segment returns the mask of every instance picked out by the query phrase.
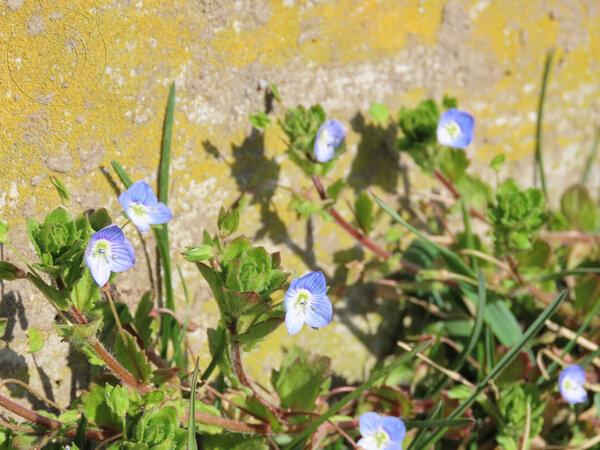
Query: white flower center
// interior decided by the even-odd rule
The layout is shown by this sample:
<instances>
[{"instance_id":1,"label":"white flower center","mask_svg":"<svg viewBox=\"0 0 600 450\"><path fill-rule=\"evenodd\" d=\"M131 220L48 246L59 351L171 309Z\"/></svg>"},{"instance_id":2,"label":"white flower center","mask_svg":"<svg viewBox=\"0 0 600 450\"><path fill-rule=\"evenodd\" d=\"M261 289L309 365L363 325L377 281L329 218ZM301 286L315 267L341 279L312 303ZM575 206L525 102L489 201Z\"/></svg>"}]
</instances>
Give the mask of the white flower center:
<instances>
[{"instance_id":1,"label":"white flower center","mask_svg":"<svg viewBox=\"0 0 600 450\"><path fill-rule=\"evenodd\" d=\"M132 210L134 215L140 216L144 216L147 212L145 205L144 205L139 201L132 204L131 208Z\"/></svg>"},{"instance_id":2,"label":"white flower center","mask_svg":"<svg viewBox=\"0 0 600 450\"><path fill-rule=\"evenodd\" d=\"M383 450L390 444L391 440L387 432L382 429L380 429L373 433L368 436L368 442L369 446L368 450Z\"/></svg>"},{"instance_id":3,"label":"white flower center","mask_svg":"<svg viewBox=\"0 0 600 450\"><path fill-rule=\"evenodd\" d=\"M573 380L569 378L565 378L563 384L563 389L571 395L576 393L581 389L582 385L582 384L574 382Z\"/></svg>"},{"instance_id":4,"label":"white flower center","mask_svg":"<svg viewBox=\"0 0 600 450\"><path fill-rule=\"evenodd\" d=\"M297 294L295 302L295 307L301 309L304 314L309 306L313 311L316 310L316 307L312 305L312 296L311 292L306 289L300 289Z\"/></svg>"},{"instance_id":5,"label":"white flower center","mask_svg":"<svg viewBox=\"0 0 600 450\"><path fill-rule=\"evenodd\" d=\"M454 121L448 121L443 127L443 129L447 135L451 140L454 140L460 137L462 133L461 130L460 126Z\"/></svg>"},{"instance_id":6,"label":"white flower center","mask_svg":"<svg viewBox=\"0 0 600 450\"><path fill-rule=\"evenodd\" d=\"M94 256L103 258L107 260L111 257L111 242L106 239L98 239L95 243L92 253Z\"/></svg>"}]
</instances>

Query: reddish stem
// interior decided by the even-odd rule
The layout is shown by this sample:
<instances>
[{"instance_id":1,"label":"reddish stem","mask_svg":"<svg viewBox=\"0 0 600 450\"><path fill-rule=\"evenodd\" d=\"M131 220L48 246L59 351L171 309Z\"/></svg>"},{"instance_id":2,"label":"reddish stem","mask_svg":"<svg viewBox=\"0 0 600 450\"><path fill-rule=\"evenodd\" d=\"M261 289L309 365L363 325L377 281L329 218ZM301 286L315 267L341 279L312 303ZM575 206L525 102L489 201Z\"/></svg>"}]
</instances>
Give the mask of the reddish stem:
<instances>
[{"instance_id":1,"label":"reddish stem","mask_svg":"<svg viewBox=\"0 0 600 450\"><path fill-rule=\"evenodd\" d=\"M434 175L450 192L455 199L461 198L461 194L457 190L451 180L449 179L437 169L434 171ZM480 211L476 209L469 205L469 211L471 215L479 219L484 222L488 223L488 221L484 214Z\"/></svg>"},{"instance_id":2,"label":"reddish stem","mask_svg":"<svg viewBox=\"0 0 600 450\"><path fill-rule=\"evenodd\" d=\"M48 418L37 413L21 405L16 403L8 398L0 395L0 406L21 417L29 421L44 427L54 430L62 428L65 424L57 420ZM86 430L85 436L89 439L99 441L103 441L113 436L116 433L107 431L95 430ZM75 436L77 429L69 429L66 434L69 436Z\"/></svg>"}]
</instances>

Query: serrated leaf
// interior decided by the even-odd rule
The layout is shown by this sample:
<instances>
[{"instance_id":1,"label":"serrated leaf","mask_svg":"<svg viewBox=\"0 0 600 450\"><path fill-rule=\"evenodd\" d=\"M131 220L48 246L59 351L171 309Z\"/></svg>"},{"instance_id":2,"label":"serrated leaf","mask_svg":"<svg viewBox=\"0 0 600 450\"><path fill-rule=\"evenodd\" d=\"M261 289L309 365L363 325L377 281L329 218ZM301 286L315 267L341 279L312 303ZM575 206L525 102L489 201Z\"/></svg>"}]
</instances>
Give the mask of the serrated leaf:
<instances>
[{"instance_id":1,"label":"serrated leaf","mask_svg":"<svg viewBox=\"0 0 600 450\"><path fill-rule=\"evenodd\" d=\"M237 231L239 224L239 218L240 220L239 211L235 209L227 213L222 206L218 217L217 224L219 230L223 232L225 235L229 235Z\"/></svg>"},{"instance_id":2,"label":"serrated leaf","mask_svg":"<svg viewBox=\"0 0 600 450\"><path fill-rule=\"evenodd\" d=\"M118 334L115 340L115 345L114 349L115 355L121 364L131 373L143 381L150 379L152 372L150 367L143 352L139 351L138 347L133 339L130 335L126 334L127 343L125 346L120 334Z\"/></svg>"},{"instance_id":3,"label":"serrated leaf","mask_svg":"<svg viewBox=\"0 0 600 450\"><path fill-rule=\"evenodd\" d=\"M91 310L94 306L96 302L100 300L101 296L99 287L92 277L89 268L86 267L81 278L74 284L71 294L71 299L75 307L82 313Z\"/></svg>"},{"instance_id":4,"label":"serrated leaf","mask_svg":"<svg viewBox=\"0 0 600 450\"><path fill-rule=\"evenodd\" d=\"M383 124L387 122L389 118L389 110L387 106L383 104L375 102L372 105L369 110L370 115L376 123Z\"/></svg>"},{"instance_id":5,"label":"serrated leaf","mask_svg":"<svg viewBox=\"0 0 600 450\"><path fill-rule=\"evenodd\" d=\"M361 228L367 232L371 230L373 226L374 215L373 208L373 202L370 197L367 193L363 191L357 197L355 201L355 208L358 221Z\"/></svg>"},{"instance_id":6,"label":"serrated leaf","mask_svg":"<svg viewBox=\"0 0 600 450\"><path fill-rule=\"evenodd\" d=\"M78 404L83 405L81 407L90 422L94 422L101 426L104 426L109 428L118 429L121 427L121 422L118 417L109 407L106 401L105 390L103 386L96 384L92 384L88 392L84 392L77 401Z\"/></svg>"},{"instance_id":7,"label":"serrated leaf","mask_svg":"<svg viewBox=\"0 0 600 450\"><path fill-rule=\"evenodd\" d=\"M442 102L442 106L447 109L454 108L458 108L458 102L456 98L445 95L444 94Z\"/></svg>"},{"instance_id":8,"label":"serrated leaf","mask_svg":"<svg viewBox=\"0 0 600 450\"><path fill-rule=\"evenodd\" d=\"M270 127L271 123L269 116L265 113L261 111L255 114L249 114L249 119L253 126L258 129L266 129Z\"/></svg>"},{"instance_id":9,"label":"serrated leaf","mask_svg":"<svg viewBox=\"0 0 600 450\"><path fill-rule=\"evenodd\" d=\"M286 356L279 371L272 370L271 382L281 400L281 407L285 409L290 409L308 411L312 411L315 406L315 402L320 392L320 387L322 383L328 375L331 361L328 357L320 356L309 356L304 350L299 347L293 347Z\"/></svg>"},{"instance_id":10,"label":"serrated leaf","mask_svg":"<svg viewBox=\"0 0 600 450\"><path fill-rule=\"evenodd\" d=\"M135 312L134 322L136 330L141 337L145 348L149 346L152 330L151 325L153 318L149 316L153 308L152 291L147 291L142 297Z\"/></svg>"},{"instance_id":11,"label":"serrated leaf","mask_svg":"<svg viewBox=\"0 0 600 450\"><path fill-rule=\"evenodd\" d=\"M343 179L339 179L328 187L326 191L329 198L333 200L334 201L336 201L339 194L342 189L347 186L347 182Z\"/></svg>"},{"instance_id":12,"label":"serrated leaf","mask_svg":"<svg viewBox=\"0 0 600 450\"><path fill-rule=\"evenodd\" d=\"M109 407L118 417L123 418L126 414L129 407L129 395L126 386L113 386L109 384L105 384L105 395L107 404Z\"/></svg>"},{"instance_id":13,"label":"serrated leaf","mask_svg":"<svg viewBox=\"0 0 600 450\"><path fill-rule=\"evenodd\" d=\"M144 394L142 398L142 402L144 406L147 410L151 409L157 406L162 403L165 397L164 392L159 390L155 390L157 391L152 391Z\"/></svg>"}]
</instances>

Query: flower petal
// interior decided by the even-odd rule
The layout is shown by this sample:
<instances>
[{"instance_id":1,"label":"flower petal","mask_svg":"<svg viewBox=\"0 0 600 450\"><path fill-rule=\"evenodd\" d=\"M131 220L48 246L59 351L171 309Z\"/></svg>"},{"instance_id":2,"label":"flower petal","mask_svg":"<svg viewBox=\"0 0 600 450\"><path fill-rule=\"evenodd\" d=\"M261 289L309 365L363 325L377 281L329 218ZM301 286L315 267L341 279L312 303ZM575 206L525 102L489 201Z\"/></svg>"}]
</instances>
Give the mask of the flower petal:
<instances>
[{"instance_id":1,"label":"flower petal","mask_svg":"<svg viewBox=\"0 0 600 450\"><path fill-rule=\"evenodd\" d=\"M370 435L360 439L357 443L358 447L365 450L379 450L379 445L375 437L371 435Z\"/></svg>"},{"instance_id":2,"label":"flower petal","mask_svg":"<svg viewBox=\"0 0 600 450\"><path fill-rule=\"evenodd\" d=\"M91 254L86 256L85 260L90 270L92 276L95 282L101 287L107 283L110 276L111 271L108 262L105 257Z\"/></svg>"},{"instance_id":3,"label":"flower petal","mask_svg":"<svg viewBox=\"0 0 600 450\"><path fill-rule=\"evenodd\" d=\"M169 222L172 218L172 212L164 203L160 202L154 206L148 209L147 215L147 219L149 224L161 224Z\"/></svg>"},{"instance_id":4,"label":"flower petal","mask_svg":"<svg viewBox=\"0 0 600 450\"><path fill-rule=\"evenodd\" d=\"M125 238L122 243L113 245L111 247L111 259L109 262L110 270L113 272L122 272L131 268L135 263L135 256L133 247L130 241Z\"/></svg>"},{"instance_id":5,"label":"flower petal","mask_svg":"<svg viewBox=\"0 0 600 450\"><path fill-rule=\"evenodd\" d=\"M139 181L134 183L128 188L127 192L132 202L138 202L146 206L155 206L158 201L156 195L151 187L143 181Z\"/></svg>"},{"instance_id":6,"label":"flower petal","mask_svg":"<svg viewBox=\"0 0 600 450\"><path fill-rule=\"evenodd\" d=\"M149 218L147 213L141 215L136 212L131 207L124 209L128 217L138 230L142 232L148 231L150 229L150 225Z\"/></svg>"},{"instance_id":7,"label":"flower petal","mask_svg":"<svg viewBox=\"0 0 600 450\"><path fill-rule=\"evenodd\" d=\"M391 442L387 447L386 445L385 450L403 450L402 443L398 441L393 441L395 442Z\"/></svg>"},{"instance_id":8,"label":"flower petal","mask_svg":"<svg viewBox=\"0 0 600 450\"><path fill-rule=\"evenodd\" d=\"M325 295L327 290L326 281L324 276L322 272L317 271L308 274L302 277L296 285L296 289L305 289L309 291L314 297L323 296Z\"/></svg>"},{"instance_id":9,"label":"flower petal","mask_svg":"<svg viewBox=\"0 0 600 450\"><path fill-rule=\"evenodd\" d=\"M586 375L585 370L581 367L577 365L571 365L566 368L560 373L559 378L559 383L563 384L562 383L565 378L569 378L574 382L578 384L583 384L586 380Z\"/></svg>"},{"instance_id":10,"label":"flower petal","mask_svg":"<svg viewBox=\"0 0 600 450\"><path fill-rule=\"evenodd\" d=\"M105 227L92 235L91 242L100 239L104 239L108 240L111 244L120 243L125 239L124 233L118 225L114 224Z\"/></svg>"},{"instance_id":11,"label":"flower petal","mask_svg":"<svg viewBox=\"0 0 600 450\"><path fill-rule=\"evenodd\" d=\"M582 403L586 402L588 398L587 392L583 386L586 379L586 375L584 369L577 365L572 365L563 370L559 376L559 389L561 394L565 401L571 404Z\"/></svg>"},{"instance_id":12,"label":"flower petal","mask_svg":"<svg viewBox=\"0 0 600 450\"><path fill-rule=\"evenodd\" d=\"M305 320L306 324L314 328L320 328L326 326L331 322L333 310L331 302L325 295L321 297L313 297L310 303L310 306L307 310Z\"/></svg>"},{"instance_id":13,"label":"flower petal","mask_svg":"<svg viewBox=\"0 0 600 450\"><path fill-rule=\"evenodd\" d=\"M299 332L303 326L305 318L304 314L300 308L292 308L287 311L285 321L286 327L289 335L293 335Z\"/></svg>"},{"instance_id":14,"label":"flower petal","mask_svg":"<svg viewBox=\"0 0 600 450\"><path fill-rule=\"evenodd\" d=\"M376 432L381 429L382 424L382 420L380 416L376 413L372 412L366 412L360 416L359 423L360 432L363 437L366 437Z\"/></svg>"},{"instance_id":15,"label":"flower petal","mask_svg":"<svg viewBox=\"0 0 600 450\"><path fill-rule=\"evenodd\" d=\"M340 145L345 135L345 129L342 123L337 120L330 120L323 123L318 130L314 146L314 151L317 161L322 162L327 162L334 157L334 149Z\"/></svg>"},{"instance_id":16,"label":"flower petal","mask_svg":"<svg viewBox=\"0 0 600 450\"><path fill-rule=\"evenodd\" d=\"M388 416L382 419L382 427L388 434L392 442L401 442L404 438L406 431L406 427L404 423L400 418Z\"/></svg>"},{"instance_id":17,"label":"flower petal","mask_svg":"<svg viewBox=\"0 0 600 450\"><path fill-rule=\"evenodd\" d=\"M457 110L456 108L451 108L444 113L439 120L436 133L438 140L442 145L446 145L451 147L464 149L473 141L473 133L475 122L473 116L466 112ZM457 125L459 132L455 135L449 132L447 128L451 122L456 127Z\"/></svg>"}]
</instances>

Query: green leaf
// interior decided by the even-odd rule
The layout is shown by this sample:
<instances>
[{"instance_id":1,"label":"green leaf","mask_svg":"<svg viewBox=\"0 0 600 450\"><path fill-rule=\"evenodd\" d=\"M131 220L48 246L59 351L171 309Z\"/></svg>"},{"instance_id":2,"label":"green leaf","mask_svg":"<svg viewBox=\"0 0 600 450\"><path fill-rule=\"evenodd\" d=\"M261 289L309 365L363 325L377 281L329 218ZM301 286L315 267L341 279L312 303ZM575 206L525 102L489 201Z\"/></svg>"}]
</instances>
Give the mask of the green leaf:
<instances>
[{"instance_id":1,"label":"green leaf","mask_svg":"<svg viewBox=\"0 0 600 450\"><path fill-rule=\"evenodd\" d=\"M90 270L86 267L82 276L75 284L71 293L71 299L75 307L82 313L84 313L92 309L97 301L99 301L101 297L100 292L100 288L92 278Z\"/></svg>"},{"instance_id":2,"label":"green leaf","mask_svg":"<svg viewBox=\"0 0 600 450\"><path fill-rule=\"evenodd\" d=\"M50 180L56 189L58 193L62 203L67 206L70 202L70 195L67 188L66 187L62 181L58 178L54 176L50 176Z\"/></svg>"},{"instance_id":3,"label":"green leaf","mask_svg":"<svg viewBox=\"0 0 600 450\"><path fill-rule=\"evenodd\" d=\"M115 355L119 361L128 371L136 376L143 381L150 379L152 371L147 361L144 353L139 350L134 340L130 335L126 334L127 345L124 345L121 335L119 333L115 340L115 344L114 351Z\"/></svg>"},{"instance_id":4,"label":"green leaf","mask_svg":"<svg viewBox=\"0 0 600 450\"><path fill-rule=\"evenodd\" d=\"M106 402L110 408L118 417L123 418L126 414L129 408L129 395L126 386L113 386L109 384L105 384L105 390Z\"/></svg>"},{"instance_id":5,"label":"green leaf","mask_svg":"<svg viewBox=\"0 0 600 450\"><path fill-rule=\"evenodd\" d=\"M268 447L264 438L259 436L252 436L233 433L229 433L225 434L204 436L203 443L203 450L264 450Z\"/></svg>"},{"instance_id":6,"label":"green leaf","mask_svg":"<svg viewBox=\"0 0 600 450\"><path fill-rule=\"evenodd\" d=\"M20 269L11 263L4 261L0 261L0 280L5 280L10 281L14 280L18 278L23 278L25 275L24 271Z\"/></svg>"},{"instance_id":7,"label":"green leaf","mask_svg":"<svg viewBox=\"0 0 600 450\"><path fill-rule=\"evenodd\" d=\"M104 386L92 383L88 392L84 392L76 401L81 407L90 422L94 422L101 426L118 429L120 428L121 422L117 416L109 407L106 401L105 389Z\"/></svg>"},{"instance_id":8,"label":"green leaf","mask_svg":"<svg viewBox=\"0 0 600 450\"><path fill-rule=\"evenodd\" d=\"M592 200L588 190L585 186L579 184L569 187L563 194L561 200L561 210L572 226L586 232L595 231L597 220L597 210L594 201Z\"/></svg>"},{"instance_id":9,"label":"green leaf","mask_svg":"<svg viewBox=\"0 0 600 450\"><path fill-rule=\"evenodd\" d=\"M176 409L170 405L166 407L155 409L148 413L144 414L137 424L135 430L135 437L138 442L146 443L150 447L158 446L162 444L164 445L158 448L170 448L165 444L169 444L175 434L178 427L178 414ZM188 433L184 432L186 438Z\"/></svg>"},{"instance_id":10,"label":"green leaf","mask_svg":"<svg viewBox=\"0 0 600 450\"><path fill-rule=\"evenodd\" d=\"M412 144L433 141L436 137L436 130L440 115L439 109L437 105L433 100L429 99L421 102L416 109L412 110L404 108L399 111L398 124L407 140Z\"/></svg>"},{"instance_id":11,"label":"green leaf","mask_svg":"<svg viewBox=\"0 0 600 450\"><path fill-rule=\"evenodd\" d=\"M274 388L281 400L281 407L286 410L288 409L308 411L314 410L315 406L315 402L320 392L320 386L329 374L330 366L330 358L321 356L309 356L304 350L299 347L292 347L286 356L279 371L273 370L271 376L271 382Z\"/></svg>"},{"instance_id":12,"label":"green leaf","mask_svg":"<svg viewBox=\"0 0 600 450\"><path fill-rule=\"evenodd\" d=\"M497 172L499 172L502 166L505 161L505 157L503 153L499 153L501 154L496 155L491 161L489 165L490 168Z\"/></svg>"},{"instance_id":13,"label":"green leaf","mask_svg":"<svg viewBox=\"0 0 600 450\"><path fill-rule=\"evenodd\" d=\"M223 207L221 207L217 221L217 225L220 231L222 231L225 235L229 235L235 233L238 229L240 217L239 212L236 208L228 213Z\"/></svg>"},{"instance_id":14,"label":"green leaf","mask_svg":"<svg viewBox=\"0 0 600 450\"><path fill-rule=\"evenodd\" d=\"M8 241L7 234L10 229L10 227L5 224L1 219L0 222L0 244L6 244Z\"/></svg>"},{"instance_id":15,"label":"green leaf","mask_svg":"<svg viewBox=\"0 0 600 450\"><path fill-rule=\"evenodd\" d=\"M1 339L4 335L6 331L6 328L8 320L7 318L0 318L0 337Z\"/></svg>"},{"instance_id":16,"label":"green leaf","mask_svg":"<svg viewBox=\"0 0 600 450\"><path fill-rule=\"evenodd\" d=\"M445 146L440 148L435 157L435 161L444 175L446 175L453 183L457 183L464 176L469 165L469 160L467 159L465 151L462 149L447 147Z\"/></svg>"},{"instance_id":17,"label":"green leaf","mask_svg":"<svg viewBox=\"0 0 600 450\"><path fill-rule=\"evenodd\" d=\"M343 188L347 186L347 182L342 178L332 184L328 186L327 190L326 190L328 197L334 201L334 202L337 201L337 198L340 192Z\"/></svg>"},{"instance_id":18,"label":"green leaf","mask_svg":"<svg viewBox=\"0 0 600 450\"><path fill-rule=\"evenodd\" d=\"M277 101L281 101L281 97L277 87L274 83L271 83L269 87L271 92L273 95L273 96Z\"/></svg>"},{"instance_id":19,"label":"green leaf","mask_svg":"<svg viewBox=\"0 0 600 450\"><path fill-rule=\"evenodd\" d=\"M197 358L196 361L192 379L189 407L188 432L188 450L197 450L196 431L195 415L196 397L196 390L198 377L199 367L199 358Z\"/></svg>"},{"instance_id":20,"label":"green leaf","mask_svg":"<svg viewBox=\"0 0 600 450\"><path fill-rule=\"evenodd\" d=\"M216 251L213 246L205 245L199 245L201 246L190 247L186 247L187 251L183 253L184 257L187 261L194 262L198 262L208 260L216 255Z\"/></svg>"},{"instance_id":21,"label":"green leaf","mask_svg":"<svg viewBox=\"0 0 600 450\"><path fill-rule=\"evenodd\" d=\"M226 332L225 328L221 327L217 330L208 329L209 344L209 348L212 358L209 364L202 374L201 379L203 381L207 381L216 367L222 359L227 357L224 354L227 339L226 336Z\"/></svg>"},{"instance_id":22,"label":"green leaf","mask_svg":"<svg viewBox=\"0 0 600 450\"><path fill-rule=\"evenodd\" d=\"M79 421L76 433L73 444L81 449L85 448L85 433L88 426L88 422L86 413L82 411L81 416ZM73 446L71 450L74 450Z\"/></svg>"},{"instance_id":23,"label":"green leaf","mask_svg":"<svg viewBox=\"0 0 600 450\"><path fill-rule=\"evenodd\" d=\"M270 127L271 123L269 116L265 113L261 111L255 114L249 114L249 119L254 127L260 130L267 129Z\"/></svg>"},{"instance_id":24,"label":"green leaf","mask_svg":"<svg viewBox=\"0 0 600 450\"><path fill-rule=\"evenodd\" d=\"M159 405L163 402L165 397L164 392L159 390L151 391L143 395L142 402L147 411Z\"/></svg>"},{"instance_id":25,"label":"green leaf","mask_svg":"<svg viewBox=\"0 0 600 450\"><path fill-rule=\"evenodd\" d=\"M29 327L26 331L28 337L27 342L27 346L25 349L25 353L35 353L39 351L43 348L45 339L47 338L47 333L43 331L36 327Z\"/></svg>"},{"instance_id":26,"label":"green leaf","mask_svg":"<svg viewBox=\"0 0 600 450\"><path fill-rule=\"evenodd\" d=\"M91 227L94 231L98 231L112 223L110 216L106 208L101 208L94 211L89 217L89 223Z\"/></svg>"},{"instance_id":27,"label":"green leaf","mask_svg":"<svg viewBox=\"0 0 600 450\"><path fill-rule=\"evenodd\" d=\"M586 311L600 299L600 276L593 274L589 274L578 281L574 288L575 300L574 305L577 310Z\"/></svg>"},{"instance_id":28,"label":"green leaf","mask_svg":"<svg viewBox=\"0 0 600 450\"><path fill-rule=\"evenodd\" d=\"M134 322L136 330L142 339L145 348L148 348L152 332L152 328L151 326L153 319L150 314L153 308L152 291L147 291L142 297L138 305L134 318Z\"/></svg>"},{"instance_id":29,"label":"green leaf","mask_svg":"<svg viewBox=\"0 0 600 450\"><path fill-rule=\"evenodd\" d=\"M373 207L373 203L370 197L367 193L363 191L357 197L355 201L355 208L358 221L361 228L366 232L372 231L373 226L374 214Z\"/></svg>"},{"instance_id":30,"label":"green leaf","mask_svg":"<svg viewBox=\"0 0 600 450\"><path fill-rule=\"evenodd\" d=\"M124 185L128 188L133 184L131 180L120 164L118 164L115 160L111 160L111 164L113 168L117 174Z\"/></svg>"},{"instance_id":31,"label":"green leaf","mask_svg":"<svg viewBox=\"0 0 600 450\"><path fill-rule=\"evenodd\" d=\"M442 106L447 109L454 108L458 108L458 102L456 98L445 95L444 94L442 102Z\"/></svg>"},{"instance_id":32,"label":"green leaf","mask_svg":"<svg viewBox=\"0 0 600 450\"><path fill-rule=\"evenodd\" d=\"M401 356L391 363L381 369L374 371L371 375L368 380L359 386L352 392L330 407L327 411L317 418L306 428L295 437L294 440L287 445L283 450L290 450L295 449L297 445L313 433L319 426L327 421L336 414L347 404L358 398L365 390L369 389L379 381L393 372L415 356L417 353L421 352L432 344L429 342L425 342L414 347L410 352Z\"/></svg>"},{"instance_id":33,"label":"green leaf","mask_svg":"<svg viewBox=\"0 0 600 450\"><path fill-rule=\"evenodd\" d=\"M383 104L374 102L369 110L370 115L376 123L383 124L387 122L389 118L389 110L387 106Z\"/></svg>"}]
</instances>

